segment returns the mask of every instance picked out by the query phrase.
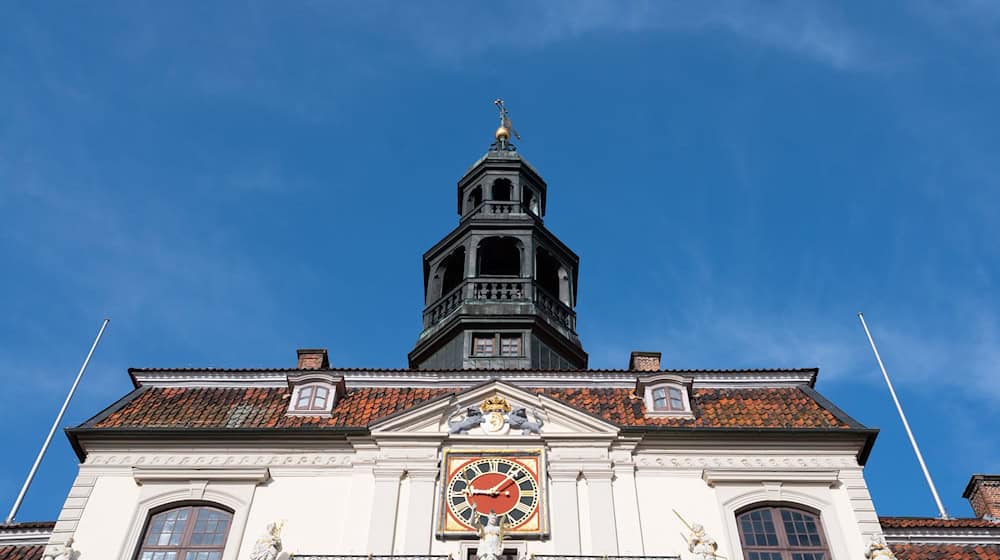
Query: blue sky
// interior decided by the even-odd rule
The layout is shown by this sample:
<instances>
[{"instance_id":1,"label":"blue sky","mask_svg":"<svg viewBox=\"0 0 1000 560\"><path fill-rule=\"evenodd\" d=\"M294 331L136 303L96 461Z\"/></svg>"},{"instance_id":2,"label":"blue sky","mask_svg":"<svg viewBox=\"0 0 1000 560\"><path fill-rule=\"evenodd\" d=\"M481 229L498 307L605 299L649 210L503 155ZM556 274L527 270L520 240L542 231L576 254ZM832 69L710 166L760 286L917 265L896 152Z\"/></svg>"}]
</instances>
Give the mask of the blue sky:
<instances>
[{"instance_id":1,"label":"blue sky","mask_svg":"<svg viewBox=\"0 0 1000 560\"><path fill-rule=\"evenodd\" d=\"M402 367L419 331L422 299L420 254L455 225L454 182L488 147L495 124L494 97L505 97L523 139L519 148L549 182L548 226L580 255L579 331L593 367L625 367L630 350L659 350L673 368L821 367L818 389L859 420L882 431L866 472L880 514L935 515L935 510L855 315L864 310L951 514L972 515L960 493L972 472L999 472L1000 316L996 295L1000 252L1000 7L987 1L881 3L571 1L538 3L280 3L6 2L0 31L0 253L8 266L0 277L0 415L5 429L0 495L8 508L104 315L113 321L63 424L78 424L129 390L128 366L290 367L297 347L327 347L336 366ZM76 472L75 456L59 434L18 519L54 519Z\"/></svg>"}]
</instances>

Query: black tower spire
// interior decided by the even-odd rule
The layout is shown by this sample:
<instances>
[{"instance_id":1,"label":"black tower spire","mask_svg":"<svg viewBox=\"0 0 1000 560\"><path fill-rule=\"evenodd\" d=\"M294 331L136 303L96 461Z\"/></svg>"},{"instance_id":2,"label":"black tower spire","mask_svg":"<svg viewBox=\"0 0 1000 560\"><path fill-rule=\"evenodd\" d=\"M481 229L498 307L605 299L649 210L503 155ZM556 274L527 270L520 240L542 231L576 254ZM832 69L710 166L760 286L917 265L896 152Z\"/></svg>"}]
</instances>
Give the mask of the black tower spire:
<instances>
[{"instance_id":1,"label":"black tower spire","mask_svg":"<svg viewBox=\"0 0 1000 560\"><path fill-rule=\"evenodd\" d=\"M547 185L534 168L519 155L509 138L512 134L519 139L501 99L496 101L502 123L495 133L496 141L484 157L475 163L458 182L458 226L423 255L425 304L423 329L408 359L411 368L519 368L560 369L587 368L587 357L577 337L575 311L579 257L543 226Z\"/></svg>"}]
</instances>

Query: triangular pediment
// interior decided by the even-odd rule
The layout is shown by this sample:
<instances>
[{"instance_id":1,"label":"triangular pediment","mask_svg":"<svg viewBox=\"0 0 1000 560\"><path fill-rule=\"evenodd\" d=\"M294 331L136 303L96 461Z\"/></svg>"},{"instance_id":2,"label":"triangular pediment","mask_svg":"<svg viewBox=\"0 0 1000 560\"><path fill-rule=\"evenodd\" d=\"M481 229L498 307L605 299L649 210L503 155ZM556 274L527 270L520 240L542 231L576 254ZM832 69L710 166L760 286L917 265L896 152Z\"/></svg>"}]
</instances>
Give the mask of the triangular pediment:
<instances>
[{"instance_id":1,"label":"triangular pediment","mask_svg":"<svg viewBox=\"0 0 1000 560\"><path fill-rule=\"evenodd\" d=\"M369 430L374 437L435 436L457 440L476 439L490 439L495 440L588 438L586 437L613 438L618 434L618 427L606 421L546 395L537 393L498 380L464 389L457 389L454 394L418 405L372 424ZM523 408L529 420L542 424L535 430L522 430L508 425L495 430L475 425L458 433L453 433L450 428L467 417L466 412L470 409L479 411L487 399L493 399L495 404L503 400L513 412Z\"/></svg>"}]
</instances>

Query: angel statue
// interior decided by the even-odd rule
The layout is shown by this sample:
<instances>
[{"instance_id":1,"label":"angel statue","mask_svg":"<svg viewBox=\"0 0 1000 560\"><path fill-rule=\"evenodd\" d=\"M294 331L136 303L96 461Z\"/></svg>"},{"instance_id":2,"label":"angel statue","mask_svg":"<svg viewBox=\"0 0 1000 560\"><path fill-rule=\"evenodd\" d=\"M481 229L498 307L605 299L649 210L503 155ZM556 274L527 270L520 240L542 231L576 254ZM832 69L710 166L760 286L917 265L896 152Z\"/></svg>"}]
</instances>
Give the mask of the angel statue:
<instances>
[{"instance_id":1,"label":"angel statue","mask_svg":"<svg viewBox=\"0 0 1000 560\"><path fill-rule=\"evenodd\" d=\"M502 558L503 548L502 542L506 525L501 521L494 510L490 510L487 519L487 523L483 525L478 512L473 504L473 514L478 535L480 539L477 548L477 560L499 560Z\"/></svg>"},{"instance_id":2,"label":"angel statue","mask_svg":"<svg viewBox=\"0 0 1000 560\"><path fill-rule=\"evenodd\" d=\"M250 555L250 560L276 560L279 554L282 550L282 543L280 534L284 525L284 521L267 523L265 534L258 539Z\"/></svg>"},{"instance_id":3,"label":"angel statue","mask_svg":"<svg viewBox=\"0 0 1000 560\"><path fill-rule=\"evenodd\" d=\"M869 544L864 556L867 560L897 560L894 554L889 548L882 538L874 534L870 539Z\"/></svg>"},{"instance_id":4,"label":"angel statue","mask_svg":"<svg viewBox=\"0 0 1000 560\"><path fill-rule=\"evenodd\" d=\"M74 541L73 537L69 537L67 541L63 544L50 547L50 550L43 555L43 560L74 560L76 557L76 552L72 546Z\"/></svg>"}]
</instances>

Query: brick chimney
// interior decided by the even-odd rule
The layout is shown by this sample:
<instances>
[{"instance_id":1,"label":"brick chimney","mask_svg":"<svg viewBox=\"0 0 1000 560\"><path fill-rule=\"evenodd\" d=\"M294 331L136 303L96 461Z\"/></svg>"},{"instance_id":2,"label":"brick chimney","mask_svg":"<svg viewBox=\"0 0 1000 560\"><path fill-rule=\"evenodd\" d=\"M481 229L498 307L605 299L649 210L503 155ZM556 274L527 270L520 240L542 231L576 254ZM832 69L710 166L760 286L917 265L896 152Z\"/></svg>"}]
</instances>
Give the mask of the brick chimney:
<instances>
[{"instance_id":1,"label":"brick chimney","mask_svg":"<svg viewBox=\"0 0 1000 560\"><path fill-rule=\"evenodd\" d=\"M628 369L638 371L660 371L661 357L661 352L655 352L631 351Z\"/></svg>"},{"instance_id":2,"label":"brick chimney","mask_svg":"<svg viewBox=\"0 0 1000 560\"><path fill-rule=\"evenodd\" d=\"M977 474L972 476L962 496L969 500L976 517L996 520L1000 520L1000 475L989 475Z\"/></svg>"},{"instance_id":3,"label":"brick chimney","mask_svg":"<svg viewBox=\"0 0 1000 560\"><path fill-rule=\"evenodd\" d=\"M297 349L298 359L297 368L310 370L321 369L329 369L330 365L327 350L323 348L317 349Z\"/></svg>"}]
</instances>

